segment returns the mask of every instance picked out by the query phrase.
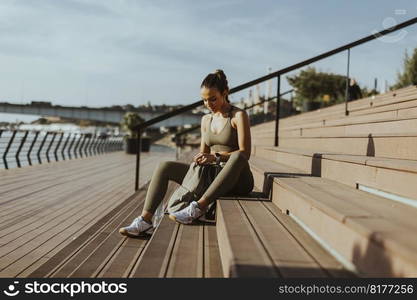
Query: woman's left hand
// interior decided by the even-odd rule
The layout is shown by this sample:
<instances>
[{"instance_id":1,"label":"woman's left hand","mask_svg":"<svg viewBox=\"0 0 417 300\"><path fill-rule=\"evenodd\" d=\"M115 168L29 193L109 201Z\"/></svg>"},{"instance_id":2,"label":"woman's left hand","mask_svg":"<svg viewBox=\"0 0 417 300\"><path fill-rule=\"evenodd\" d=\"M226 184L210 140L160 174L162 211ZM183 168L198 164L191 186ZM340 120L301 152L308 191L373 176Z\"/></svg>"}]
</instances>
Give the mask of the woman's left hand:
<instances>
[{"instance_id":1,"label":"woman's left hand","mask_svg":"<svg viewBox=\"0 0 417 300\"><path fill-rule=\"evenodd\" d=\"M207 153L198 153L200 154L195 157L195 162L198 164L209 164L214 162L215 160L215 156L213 154Z\"/></svg>"}]
</instances>

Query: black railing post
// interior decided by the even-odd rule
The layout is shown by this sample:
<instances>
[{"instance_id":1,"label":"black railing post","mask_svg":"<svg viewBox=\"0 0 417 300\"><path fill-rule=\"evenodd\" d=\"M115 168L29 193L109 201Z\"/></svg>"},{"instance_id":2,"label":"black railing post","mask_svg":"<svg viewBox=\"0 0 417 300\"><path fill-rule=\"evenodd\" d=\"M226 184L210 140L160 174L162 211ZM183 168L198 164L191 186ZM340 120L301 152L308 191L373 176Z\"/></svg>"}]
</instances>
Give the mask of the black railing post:
<instances>
[{"instance_id":1,"label":"black railing post","mask_svg":"<svg viewBox=\"0 0 417 300\"><path fill-rule=\"evenodd\" d=\"M347 69L346 82L345 99L345 114L346 116L349 115L348 106L349 91L350 77L349 71L350 67L350 48L348 48L347 51Z\"/></svg>"},{"instance_id":2,"label":"black railing post","mask_svg":"<svg viewBox=\"0 0 417 300\"><path fill-rule=\"evenodd\" d=\"M71 152L72 146L73 148L74 143L76 143L77 135L78 134L74 133L74 138L72 140L70 145L68 149L68 155L69 159L72 159ZM76 154L74 154L75 159L76 158Z\"/></svg>"},{"instance_id":3,"label":"black railing post","mask_svg":"<svg viewBox=\"0 0 417 300\"><path fill-rule=\"evenodd\" d=\"M16 153L15 158L16 156L16 162L18 167L21 168L21 166L19 158L20 153L25 142L27 138L29 132L27 131L26 130L25 134L22 139L19 147L17 152Z\"/></svg>"},{"instance_id":4,"label":"black railing post","mask_svg":"<svg viewBox=\"0 0 417 300\"><path fill-rule=\"evenodd\" d=\"M35 135L28 152L27 154L27 158L30 166L32 165L31 157L31 153L36 142L39 134L39 131L36 131Z\"/></svg>"},{"instance_id":5,"label":"black railing post","mask_svg":"<svg viewBox=\"0 0 417 300\"><path fill-rule=\"evenodd\" d=\"M95 134L92 134L90 138L89 149L88 147L89 156L93 156L94 155L92 149L94 145L95 137L96 137Z\"/></svg>"},{"instance_id":6,"label":"black railing post","mask_svg":"<svg viewBox=\"0 0 417 300\"><path fill-rule=\"evenodd\" d=\"M102 141L102 137L98 136L96 141L95 150L96 155L100 155L101 154L101 150L100 148Z\"/></svg>"},{"instance_id":7,"label":"black railing post","mask_svg":"<svg viewBox=\"0 0 417 300\"><path fill-rule=\"evenodd\" d=\"M79 133L78 139L74 148L74 156L77 160L78 157L77 153L78 147L80 144L83 134L81 133Z\"/></svg>"},{"instance_id":8,"label":"black railing post","mask_svg":"<svg viewBox=\"0 0 417 300\"><path fill-rule=\"evenodd\" d=\"M136 192L139 188L140 162L141 144L141 139L142 131L140 128L137 132L137 144L136 163L136 167L135 186L135 190Z\"/></svg>"},{"instance_id":9,"label":"black railing post","mask_svg":"<svg viewBox=\"0 0 417 300\"><path fill-rule=\"evenodd\" d=\"M92 157L94 154L94 157L97 153L95 151L98 137L95 133L92 138L92 143L90 145L90 150Z\"/></svg>"},{"instance_id":10,"label":"black railing post","mask_svg":"<svg viewBox=\"0 0 417 300\"><path fill-rule=\"evenodd\" d=\"M60 145L61 145L64 135L64 133L62 132L59 140L56 147L54 152L55 160L58 161L58 150Z\"/></svg>"},{"instance_id":11,"label":"black railing post","mask_svg":"<svg viewBox=\"0 0 417 300\"><path fill-rule=\"evenodd\" d=\"M104 144L107 137L102 137L99 142L98 145L97 150L98 148L98 152L100 155L103 154L104 150Z\"/></svg>"},{"instance_id":12,"label":"black railing post","mask_svg":"<svg viewBox=\"0 0 417 300\"><path fill-rule=\"evenodd\" d=\"M81 135L83 138L81 144L79 148L79 153L81 158L83 158L83 148L85 143L86 137L87 139L87 134L83 134Z\"/></svg>"},{"instance_id":13,"label":"black railing post","mask_svg":"<svg viewBox=\"0 0 417 300\"><path fill-rule=\"evenodd\" d=\"M87 133L85 137L86 141L84 148L84 153L87 158L89 155L88 151L89 145L91 141L91 134L89 133Z\"/></svg>"},{"instance_id":14,"label":"black railing post","mask_svg":"<svg viewBox=\"0 0 417 300\"><path fill-rule=\"evenodd\" d=\"M65 159L65 149L70 139L71 135L71 133L69 133L65 142L61 151L61 154L64 161Z\"/></svg>"},{"instance_id":15,"label":"black railing post","mask_svg":"<svg viewBox=\"0 0 417 300\"><path fill-rule=\"evenodd\" d=\"M280 106L280 101L281 97L280 90L281 79L280 81L281 76L279 74L277 77L277 98L276 107L275 126L275 136L274 145L276 148L279 144L278 142L279 126Z\"/></svg>"},{"instance_id":16,"label":"black railing post","mask_svg":"<svg viewBox=\"0 0 417 300\"><path fill-rule=\"evenodd\" d=\"M55 139L57 133L55 132L53 132L53 135L50 143L48 147L46 152L46 156L48 163L50 162L49 153L50 149L51 149Z\"/></svg>"},{"instance_id":17,"label":"black railing post","mask_svg":"<svg viewBox=\"0 0 417 300\"><path fill-rule=\"evenodd\" d=\"M11 146L16 135L17 130L14 130L12 135L7 146L5 151L3 155L3 162L4 160L5 169L8 169L7 159L6 157Z\"/></svg>"},{"instance_id":18,"label":"black railing post","mask_svg":"<svg viewBox=\"0 0 417 300\"><path fill-rule=\"evenodd\" d=\"M50 133L48 132L46 132L44 139L42 141L37 153L38 160L39 164L42 164L42 161L40 157L40 154L45 143L47 138Z\"/></svg>"}]
</instances>

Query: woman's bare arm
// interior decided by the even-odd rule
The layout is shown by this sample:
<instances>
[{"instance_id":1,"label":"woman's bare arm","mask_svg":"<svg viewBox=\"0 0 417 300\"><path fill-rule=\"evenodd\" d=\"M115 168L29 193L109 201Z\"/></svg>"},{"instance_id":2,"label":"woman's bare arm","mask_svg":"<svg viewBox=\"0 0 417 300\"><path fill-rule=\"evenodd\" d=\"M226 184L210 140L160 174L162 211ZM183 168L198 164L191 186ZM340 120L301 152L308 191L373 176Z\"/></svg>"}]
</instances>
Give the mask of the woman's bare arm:
<instances>
[{"instance_id":1,"label":"woman's bare arm","mask_svg":"<svg viewBox=\"0 0 417 300\"><path fill-rule=\"evenodd\" d=\"M206 115L202 117L201 124L201 135L200 152L203 153L210 153L210 147L208 147L205 143L205 138L204 138L207 131L206 130L206 124L207 116L209 115Z\"/></svg>"}]
</instances>

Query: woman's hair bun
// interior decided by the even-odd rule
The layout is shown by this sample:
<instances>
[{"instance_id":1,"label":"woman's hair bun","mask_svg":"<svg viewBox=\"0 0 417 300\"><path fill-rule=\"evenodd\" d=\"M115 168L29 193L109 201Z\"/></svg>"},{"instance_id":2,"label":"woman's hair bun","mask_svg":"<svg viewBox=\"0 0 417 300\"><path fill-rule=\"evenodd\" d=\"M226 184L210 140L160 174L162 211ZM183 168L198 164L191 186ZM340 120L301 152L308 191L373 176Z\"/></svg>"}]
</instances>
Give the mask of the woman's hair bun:
<instances>
[{"instance_id":1,"label":"woman's hair bun","mask_svg":"<svg viewBox=\"0 0 417 300\"><path fill-rule=\"evenodd\" d=\"M214 73L215 74L221 78L221 79L226 78L226 76L224 72L222 72L224 71L220 69L216 69Z\"/></svg>"}]
</instances>

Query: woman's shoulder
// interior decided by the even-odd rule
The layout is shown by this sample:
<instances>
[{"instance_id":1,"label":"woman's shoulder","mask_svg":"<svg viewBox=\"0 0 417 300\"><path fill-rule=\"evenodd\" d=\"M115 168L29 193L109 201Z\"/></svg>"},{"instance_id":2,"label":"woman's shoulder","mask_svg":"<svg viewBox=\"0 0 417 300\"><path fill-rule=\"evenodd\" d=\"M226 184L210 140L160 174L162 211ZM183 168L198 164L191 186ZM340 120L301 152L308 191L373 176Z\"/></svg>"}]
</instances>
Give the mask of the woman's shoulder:
<instances>
[{"instance_id":1,"label":"woman's shoulder","mask_svg":"<svg viewBox=\"0 0 417 300\"><path fill-rule=\"evenodd\" d=\"M244 117L246 116L247 118L247 114L246 110L240 108L235 106L232 106L231 114L232 118L240 117Z\"/></svg>"},{"instance_id":2,"label":"woman's shoulder","mask_svg":"<svg viewBox=\"0 0 417 300\"><path fill-rule=\"evenodd\" d=\"M206 114L204 115L203 115L201 120L201 124L203 128L203 130L205 129L210 119L211 114Z\"/></svg>"}]
</instances>

